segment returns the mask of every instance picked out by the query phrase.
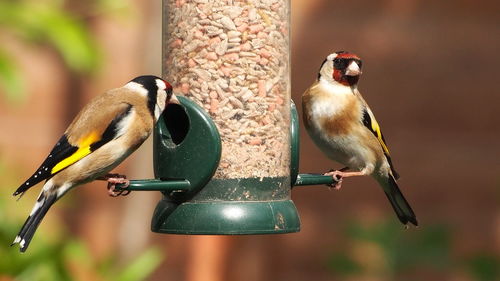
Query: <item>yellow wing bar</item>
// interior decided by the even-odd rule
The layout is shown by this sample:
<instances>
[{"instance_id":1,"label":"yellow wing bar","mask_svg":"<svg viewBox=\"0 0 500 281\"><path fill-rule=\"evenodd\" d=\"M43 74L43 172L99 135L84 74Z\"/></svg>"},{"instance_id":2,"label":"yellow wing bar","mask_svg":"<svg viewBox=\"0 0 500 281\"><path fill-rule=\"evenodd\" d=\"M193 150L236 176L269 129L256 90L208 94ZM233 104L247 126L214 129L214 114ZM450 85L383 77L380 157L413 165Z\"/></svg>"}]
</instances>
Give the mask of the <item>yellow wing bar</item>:
<instances>
[{"instance_id":1,"label":"yellow wing bar","mask_svg":"<svg viewBox=\"0 0 500 281\"><path fill-rule=\"evenodd\" d=\"M53 167L50 174L54 174L62 170L80 160L86 156L91 153L90 145L100 140L100 136L95 132L93 132L81 139L78 143L78 150L68 157L62 160Z\"/></svg>"},{"instance_id":2,"label":"yellow wing bar","mask_svg":"<svg viewBox=\"0 0 500 281\"><path fill-rule=\"evenodd\" d=\"M384 139L379 125L375 118L373 118L375 117L371 118L371 123L372 131L376 133L375 134L381 145L385 153L389 154L389 151Z\"/></svg>"},{"instance_id":3,"label":"yellow wing bar","mask_svg":"<svg viewBox=\"0 0 500 281\"><path fill-rule=\"evenodd\" d=\"M389 151L384 139L384 138L379 125L374 116L372 112L366 106L363 111L363 118L362 122L377 138L382 147L383 151L388 155L389 155Z\"/></svg>"}]
</instances>

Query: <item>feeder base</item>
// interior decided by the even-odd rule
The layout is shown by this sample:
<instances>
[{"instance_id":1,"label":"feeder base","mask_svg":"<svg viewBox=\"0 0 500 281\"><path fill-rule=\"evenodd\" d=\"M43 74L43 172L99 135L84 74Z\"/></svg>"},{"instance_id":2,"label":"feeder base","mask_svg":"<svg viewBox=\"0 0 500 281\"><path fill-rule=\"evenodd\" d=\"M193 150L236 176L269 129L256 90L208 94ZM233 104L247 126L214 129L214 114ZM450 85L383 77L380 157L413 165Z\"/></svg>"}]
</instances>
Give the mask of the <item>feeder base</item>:
<instances>
[{"instance_id":1,"label":"feeder base","mask_svg":"<svg viewBox=\"0 0 500 281\"><path fill-rule=\"evenodd\" d=\"M292 200L266 201L225 201L195 202L186 202L179 205L165 198L158 203L154 213L151 228L153 232L176 234L238 235L292 233L300 231L300 220L295 206Z\"/></svg>"}]
</instances>

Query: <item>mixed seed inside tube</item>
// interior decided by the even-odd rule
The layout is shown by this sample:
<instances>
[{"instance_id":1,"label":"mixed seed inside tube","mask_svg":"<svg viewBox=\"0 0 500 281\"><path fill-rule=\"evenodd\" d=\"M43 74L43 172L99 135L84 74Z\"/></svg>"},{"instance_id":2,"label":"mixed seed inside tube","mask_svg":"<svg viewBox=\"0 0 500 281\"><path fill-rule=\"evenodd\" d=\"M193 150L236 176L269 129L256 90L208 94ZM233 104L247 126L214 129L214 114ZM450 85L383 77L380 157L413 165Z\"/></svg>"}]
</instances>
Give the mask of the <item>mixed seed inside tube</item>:
<instances>
[{"instance_id":1,"label":"mixed seed inside tube","mask_svg":"<svg viewBox=\"0 0 500 281\"><path fill-rule=\"evenodd\" d=\"M164 9L164 77L174 85L174 92L189 97L208 111L219 129L222 140L222 159L214 178L247 178L284 177L289 175L290 147L289 117L290 103L289 32L289 0L251 0L247 1L225 0L164 0Z\"/></svg>"}]
</instances>

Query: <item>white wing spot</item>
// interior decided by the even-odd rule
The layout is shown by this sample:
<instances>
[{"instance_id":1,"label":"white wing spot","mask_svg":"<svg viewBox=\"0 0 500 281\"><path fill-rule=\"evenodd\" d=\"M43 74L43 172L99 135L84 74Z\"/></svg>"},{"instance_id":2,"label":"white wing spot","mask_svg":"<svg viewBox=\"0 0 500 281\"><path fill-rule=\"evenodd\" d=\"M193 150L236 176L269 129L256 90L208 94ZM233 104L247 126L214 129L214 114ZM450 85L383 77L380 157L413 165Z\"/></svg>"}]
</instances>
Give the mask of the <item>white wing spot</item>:
<instances>
[{"instance_id":1,"label":"white wing spot","mask_svg":"<svg viewBox=\"0 0 500 281\"><path fill-rule=\"evenodd\" d=\"M34 178L37 178L37 175L34 175Z\"/></svg>"},{"instance_id":2,"label":"white wing spot","mask_svg":"<svg viewBox=\"0 0 500 281\"><path fill-rule=\"evenodd\" d=\"M25 185L29 185L29 182L26 182Z\"/></svg>"}]
</instances>

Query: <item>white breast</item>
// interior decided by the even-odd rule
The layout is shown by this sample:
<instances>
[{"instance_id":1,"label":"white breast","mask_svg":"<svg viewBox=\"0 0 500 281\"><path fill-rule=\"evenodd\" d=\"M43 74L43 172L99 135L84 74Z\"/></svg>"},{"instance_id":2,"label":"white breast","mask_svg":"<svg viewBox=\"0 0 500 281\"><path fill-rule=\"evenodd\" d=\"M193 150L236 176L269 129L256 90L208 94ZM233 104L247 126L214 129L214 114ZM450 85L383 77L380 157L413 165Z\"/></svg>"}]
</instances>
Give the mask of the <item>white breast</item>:
<instances>
[{"instance_id":1,"label":"white breast","mask_svg":"<svg viewBox=\"0 0 500 281\"><path fill-rule=\"evenodd\" d=\"M329 83L325 81L320 81L314 91L320 91L322 94L316 94L311 100L310 108L311 122L308 132L311 137L320 150L324 153L331 159L336 161L355 170L361 170L371 164L371 154L363 144L363 141L359 134L358 128L355 128L351 134L345 135L332 135L326 134L321 122L326 118L335 118L335 115L342 113L351 101L356 98L351 88L337 83ZM358 126L362 127L361 122ZM348 109L353 111L353 108Z\"/></svg>"},{"instance_id":2,"label":"white breast","mask_svg":"<svg viewBox=\"0 0 500 281\"><path fill-rule=\"evenodd\" d=\"M344 110L350 99L355 98L352 91L350 87L339 84L338 83L334 84L327 82L323 80L320 80L315 91L318 91L322 93L321 95L317 95L311 99L311 105L309 114L310 114L313 120L318 121L324 118L329 118L334 116L340 112Z\"/></svg>"}]
</instances>

